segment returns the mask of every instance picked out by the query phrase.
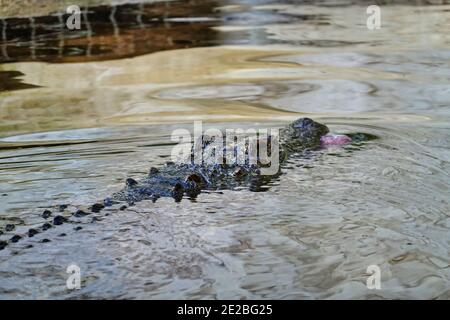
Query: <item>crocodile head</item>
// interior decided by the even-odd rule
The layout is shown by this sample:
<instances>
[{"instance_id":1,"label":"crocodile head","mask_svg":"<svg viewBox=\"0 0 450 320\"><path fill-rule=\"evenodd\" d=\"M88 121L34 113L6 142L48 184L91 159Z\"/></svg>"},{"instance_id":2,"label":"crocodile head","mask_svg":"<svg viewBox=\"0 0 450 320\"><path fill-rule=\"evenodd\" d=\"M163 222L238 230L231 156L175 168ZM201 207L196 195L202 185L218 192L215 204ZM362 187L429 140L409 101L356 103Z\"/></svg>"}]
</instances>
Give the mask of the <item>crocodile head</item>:
<instances>
[{"instance_id":1,"label":"crocodile head","mask_svg":"<svg viewBox=\"0 0 450 320\"><path fill-rule=\"evenodd\" d=\"M326 135L329 131L328 127L309 118L300 118L290 124L290 128L291 127L300 134L303 135L307 135L307 136L320 138L321 136Z\"/></svg>"},{"instance_id":2,"label":"crocodile head","mask_svg":"<svg viewBox=\"0 0 450 320\"><path fill-rule=\"evenodd\" d=\"M295 121L288 126L285 132L285 138L289 144L296 145L302 145L306 147L310 147L320 145L320 141L321 137L326 135L329 131L328 127L309 118L300 118Z\"/></svg>"}]
</instances>

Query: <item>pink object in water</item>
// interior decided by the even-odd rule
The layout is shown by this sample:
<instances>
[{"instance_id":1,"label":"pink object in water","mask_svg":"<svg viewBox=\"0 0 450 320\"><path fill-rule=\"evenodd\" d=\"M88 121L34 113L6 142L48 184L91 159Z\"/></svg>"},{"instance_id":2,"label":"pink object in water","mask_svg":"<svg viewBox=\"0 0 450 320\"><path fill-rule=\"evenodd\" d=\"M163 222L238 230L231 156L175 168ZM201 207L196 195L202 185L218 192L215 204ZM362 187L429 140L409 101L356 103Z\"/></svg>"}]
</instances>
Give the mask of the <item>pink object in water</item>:
<instances>
[{"instance_id":1,"label":"pink object in water","mask_svg":"<svg viewBox=\"0 0 450 320\"><path fill-rule=\"evenodd\" d=\"M343 145L350 142L352 140L349 136L343 135L333 135L329 134L331 135L326 135L321 137L321 141L322 145L328 146L331 145Z\"/></svg>"}]
</instances>

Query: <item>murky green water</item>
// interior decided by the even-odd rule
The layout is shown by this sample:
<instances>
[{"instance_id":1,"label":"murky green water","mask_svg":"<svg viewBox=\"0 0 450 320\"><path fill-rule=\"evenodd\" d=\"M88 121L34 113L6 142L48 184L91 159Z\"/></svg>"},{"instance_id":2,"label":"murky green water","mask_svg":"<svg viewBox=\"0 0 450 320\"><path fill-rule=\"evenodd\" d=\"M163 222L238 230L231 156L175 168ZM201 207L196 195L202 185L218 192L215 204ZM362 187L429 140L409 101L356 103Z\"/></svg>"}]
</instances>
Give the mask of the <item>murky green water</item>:
<instances>
[{"instance_id":1,"label":"murky green water","mask_svg":"<svg viewBox=\"0 0 450 320\"><path fill-rule=\"evenodd\" d=\"M325 123L335 132L366 132L380 137L363 145L324 150L313 159L291 161L267 192L226 191L222 194L201 194L196 201L163 199L154 204L145 201L124 211L108 210L96 215L100 220L91 224L91 217L50 229L32 238L26 237L0 251L0 298L280 298L284 299L343 298L450 298L450 205L449 201L450 149L450 5L424 6L392 5L382 7L382 29L371 32L366 27L366 5L295 5L288 1L246 1L164 2L88 8L81 31L68 31L60 26L58 15L2 20L0 79L0 225L1 241L43 224L42 210L64 203L82 208L122 188L124 178L144 176L149 167L164 164L171 152L170 133L180 127L190 128L195 119L220 128L280 126L305 114ZM83 289L71 291L66 288L67 266L73 262L81 267ZM374 264L381 268L381 290L366 289L367 267ZM15 224L15 231L5 231L6 224Z\"/></svg>"}]
</instances>

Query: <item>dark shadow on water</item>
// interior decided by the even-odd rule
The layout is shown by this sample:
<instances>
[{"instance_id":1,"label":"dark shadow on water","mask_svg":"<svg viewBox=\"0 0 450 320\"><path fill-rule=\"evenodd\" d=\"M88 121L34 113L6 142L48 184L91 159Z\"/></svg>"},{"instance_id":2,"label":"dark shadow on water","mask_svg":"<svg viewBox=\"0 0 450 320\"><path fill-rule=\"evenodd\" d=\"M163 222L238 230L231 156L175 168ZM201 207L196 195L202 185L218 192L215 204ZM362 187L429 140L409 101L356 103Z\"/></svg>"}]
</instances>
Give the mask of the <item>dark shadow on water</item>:
<instances>
[{"instance_id":1,"label":"dark shadow on water","mask_svg":"<svg viewBox=\"0 0 450 320\"><path fill-rule=\"evenodd\" d=\"M0 92L4 91L8 91L24 89L32 88L37 87L37 86L29 84L23 83L20 81L22 80L17 78L23 76L23 73L22 73L18 71L0 71Z\"/></svg>"}]
</instances>

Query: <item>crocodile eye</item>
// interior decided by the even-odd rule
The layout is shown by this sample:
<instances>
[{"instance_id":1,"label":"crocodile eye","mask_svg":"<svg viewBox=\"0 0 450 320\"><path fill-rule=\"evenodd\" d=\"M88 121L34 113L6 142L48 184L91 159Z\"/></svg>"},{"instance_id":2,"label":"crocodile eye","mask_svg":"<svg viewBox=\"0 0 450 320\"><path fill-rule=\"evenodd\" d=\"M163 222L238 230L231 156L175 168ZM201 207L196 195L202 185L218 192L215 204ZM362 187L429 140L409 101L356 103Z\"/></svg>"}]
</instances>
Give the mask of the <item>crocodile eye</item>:
<instances>
[{"instance_id":1,"label":"crocodile eye","mask_svg":"<svg viewBox=\"0 0 450 320\"><path fill-rule=\"evenodd\" d=\"M194 174L189 175L186 180L188 182L193 182L197 185L199 185L203 184L203 178L199 175L194 173Z\"/></svg>"},{"instance_id":2,"label":"crocodile eye","mask_svg":"<svg viewBox=\"0 0 450 320\"><path fill-rule=\"evenodd\" d=\"M293 123L294 128L304 128L308 126L310 126L315 122L312 119L308 118L301 118L299 119Z\"/></svg>"},{"instance_id":3,"label":"crocodile eye","mask_svg":"<svg viewBox=\"0 0 450 320\"><path fill-rule=\"evenodd\" d=\"M245 168L239 167L234 171L234 176L237 178L242 178L246 173L244 169Z\"/></svg>"},{"instance_id":4,"label":"crocodile eye","mask_svg":"<svg viewBox=\"0 0 450 320\"><path fill-rule=\"evenodd\" d=\"M181 183L176 183L174 187L173 186L173 191L176 192L182 191L183 189L183 187Z\"/></svg>"}]
</instances>

